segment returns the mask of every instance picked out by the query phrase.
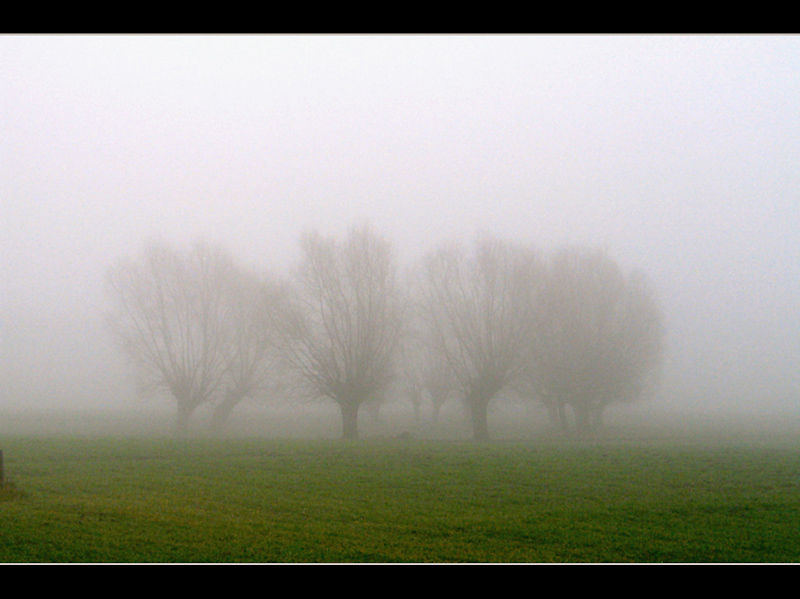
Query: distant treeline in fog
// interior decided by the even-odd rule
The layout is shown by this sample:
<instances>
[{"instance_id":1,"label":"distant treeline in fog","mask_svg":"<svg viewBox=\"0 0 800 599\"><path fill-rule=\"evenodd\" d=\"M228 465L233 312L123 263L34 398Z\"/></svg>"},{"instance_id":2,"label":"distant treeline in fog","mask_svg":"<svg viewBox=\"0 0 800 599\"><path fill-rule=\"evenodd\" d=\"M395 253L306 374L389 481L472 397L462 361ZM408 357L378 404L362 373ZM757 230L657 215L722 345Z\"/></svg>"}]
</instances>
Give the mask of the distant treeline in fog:
<instances>
[{"instance_id":1,"label":"distant treeline in fog","mask_svg":"<svg viewBox=\"0 0 800 599\"><path fill-rule=\"evenodd\" d=\"M434 248L417 263L401 270L390 242L365 224L353 225L343 240L310 231L301 238L302 257L289 277L246 266L222 245L199 241L188 247L175 247L159 239L146 242L140 255L122 259L107 270L108 326L135 374L139 392L167 391L177 406L175 433L184 434L197 407L213 405L212 428L221 431L233 409L246 398L272 394L297 399L317 397L335 401L341 413L343 438L357 438L359 408L401 396L413 404L418 419L423 396L431 399L435 417L445 401L462 401L468 410L474 440L489 439L488 406L501 397L516 397L545 404L552 424L566 434L588 435L599 429L606 406L638 399L655 384L663 352L664 322L656 295L642 271L625 272L604 249L571 245L546 254L534 247L482 234L468 244L450 243Z\"/></svg>"}]
</instances>

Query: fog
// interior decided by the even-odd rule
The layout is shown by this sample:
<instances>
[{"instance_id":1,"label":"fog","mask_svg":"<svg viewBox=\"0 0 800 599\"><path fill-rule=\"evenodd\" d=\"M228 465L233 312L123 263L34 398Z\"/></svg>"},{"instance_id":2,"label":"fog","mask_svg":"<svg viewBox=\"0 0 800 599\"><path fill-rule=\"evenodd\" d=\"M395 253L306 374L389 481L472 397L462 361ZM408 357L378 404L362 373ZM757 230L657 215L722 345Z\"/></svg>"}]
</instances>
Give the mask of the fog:
<instances>
[{"instance_id":1,"label":"fog","mask_svg":"<svg viewBox=\"0 0 800 599\"><path fill-rule=\"evenodd\" d=\"M659 293L667 331L663 376L658 392L640 405L620 408L608 417L698 417L800 419L800 36L20 36L0 35L0 288L0 418L7 433L17 414L96 413L144 408L170 419L169 398L140 399L104 326L103 274L116 259L136 254L152 235L185 245L200 237L219 242L250 264L286 273L298 259L300 235L311 228L341 236L354 221L368 220L375 231L391 240L401 261L409 265L443 240L469 241L480 231L550 250L572 242L603 246L625 269L642 268ZM312 434L338 434L335 407L274 407L282 418L334 418ZM264 412L252 404L241 410Z\"/></svg>"}]
</instances>

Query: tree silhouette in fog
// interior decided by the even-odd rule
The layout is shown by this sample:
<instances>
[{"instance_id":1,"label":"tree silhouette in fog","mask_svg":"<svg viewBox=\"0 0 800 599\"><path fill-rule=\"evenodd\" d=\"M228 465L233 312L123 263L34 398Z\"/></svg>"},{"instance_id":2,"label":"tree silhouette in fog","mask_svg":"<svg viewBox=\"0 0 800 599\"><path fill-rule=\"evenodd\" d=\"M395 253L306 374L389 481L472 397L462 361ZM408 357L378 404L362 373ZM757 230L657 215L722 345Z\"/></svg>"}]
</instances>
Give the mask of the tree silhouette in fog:
<instances>
[{"instance_id":1,"label":"tree silhouette in fog","mask_svg":"<svg viewBox=\"0 0 800 599\"><path fill-rule=\"evenodd\" d=\"M538 255L531 250L493 238L481 238L475 242L470 253L457 245L444 246L430 254L424 261L422 281L420 287L420 309L425 317L429 343L446 362L469 411L475 440L489 439L487 412L490 401L512 383L525 365L530 337L528 333L531 291L539 275Z\"/></svg>"},{"instance_id":2,"label":"tree silhouette in fog","mask_svg":"<svg viewBox=\"0 0 800 599\"><path fill-rule=\"evenodd\" d=\"M604 409L612 403L637 399L654 379L662 354L663 325L660 309L644 275L637 271L626 277L605 251L590 248L575 247L562 249L553 256L533 314L536 323L529 377L537 396L547 405L552 420L565 430L569 429L567 406L574 412L576 429L585 434L596 430L601 423Z\"/></svg>"},{"instance_id":3,"label":"tree silhouette in fog","mask_svg":"<svg viewBox=\"0 0 800 599\"><path fill-rule=\"evenodd\" d=\"M177 402L176 432L185 432L191 416L198 406L212 400L224 382L224 374L227 367L225 321L230 306L225 297L225 284L236 267L234 260L220 247L198 242L188 251L180 251L160 241L148 243L138 260L124 260L109 268L106 279L107 292L114 305L108 319L120 345L135 367L140 388L145 391L167 390Z\"/></svg>"},{"instance_id":4,"label":"tree silhouette in fog","mask_svg":"<svg viewBox=\"0 0 800 599\"><path fill-rule=\"evenodd\" d=\"M286 290L282 284L269 276L240 268L230 272L224 283L224 295L227 306L224 323L225 340L223 357L225 361L224 384L212 414L211 429L218 432L224 427L232 411L243 399L263 393L276 393L285 386L286 377L282 376L282 361L277 343L279 338L275 324L275 316L283 313L282 308L287 300Z\"/></svg>"},{"instance_id":5,"label":"tree silhouette in fog","mask_svg":"<svg viewBox=\"0 0 800 599\"><path fill-rule=\"evenodd\" d=\"M281 350L284 357L307 384L311 393L335 400L341 411L344 438L358 438L358 409L368 402L380 399L390 386L394 372L394 363L403 321L403 301L397 281L394 256L389 242L373 233L367 225L352 226L344 242L325 237L315 231L304 235L301 242L303 256L298 270L292 303L281 319L279 328L282 332Z\"/></svg>"},{"instance_id":6,"label":"tree silhouette in fog","mask_svg":"<svg viewBox=\"0 0 800 599\"><path fill-rule=\"evenodd\" d=\"M413 407L415 424L419 425L421 421L420 411L424 398L429 396L432 409L432 420L434 424L438 422L440 412L444 403L456 395L456 382L446 357L430 343L430 339L425 330L424 320L419 313L419 306L413 306L413 310L406 319L406 325L398 358L398 381L397 390L400 395L410 401Z\"/></svg>"},{"instance_id":7,"label":"tree silhouette in fog","mask_svg":"<svg viewBox=\"0 0 800 599\"><path fill-rule=\"evenodd\" d=\"M659 306L645 276L637 270L626 276L604 250L581 247L561 248L546 263L534 249L491 237L480 237L468 248L455 244L441 246L425 256L408 285L410 294L398 282L392 244L363 225L352 227L343 241L312 231L301 238L302 257L293 279L286 282L244 267L221 247L199 242L182 251L157 240L148 243L138 258L119 261L107 271L106 287L113 306L109 319L119 344L134 365L142 391L166 390L177 404L176 431L184 432L199 405L213 403L212 428L221 429L234 407L247 397L278 389L283 395L324 397L334 400L341 411L343 438L357 438L359 409L399 394L412 401L418 421L423 394L430 395L435 417L444 400L457 395L466 403L475 440L489 439L488 405L504 391L538 399L546 405L552 421L566 432L590 433L600 426L606 406L639 398L655 379L662 355L663 325Z\"/></svg>"}]
</instances>

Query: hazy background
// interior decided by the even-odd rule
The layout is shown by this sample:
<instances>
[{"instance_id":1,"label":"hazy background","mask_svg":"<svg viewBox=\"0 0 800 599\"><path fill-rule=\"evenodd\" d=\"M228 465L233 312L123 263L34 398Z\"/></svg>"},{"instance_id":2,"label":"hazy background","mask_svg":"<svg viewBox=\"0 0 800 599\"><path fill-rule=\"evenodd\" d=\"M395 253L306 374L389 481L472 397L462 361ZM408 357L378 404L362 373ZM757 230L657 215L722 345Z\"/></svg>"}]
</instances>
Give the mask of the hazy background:
<instances>
[{"instance_id":1,"label":"hazy background","mask_svg":"<svg viewBox=\"0 0 800 599\"><path fill-rule=\"evenodd\" d=\"M115 259L138 252L144 239L155 234L182 244L201 236L222 242L246 261L284 271L297 259L299 234L311 227L341 235L354 220L365 219L394 242L401 260L408 263L443 240L470 240L478 230L535 243L546 249L574 241L605 245L625 268L642 267L659 291L667 321L668 348L661 391L638 411L738 415L762 412L782 417L800 414L800 36L219 36L0 36L0 353L0 410L46 411L68 407L125 409L139 403L103 327L102 274Z\"/></svg>"}]
</instances>

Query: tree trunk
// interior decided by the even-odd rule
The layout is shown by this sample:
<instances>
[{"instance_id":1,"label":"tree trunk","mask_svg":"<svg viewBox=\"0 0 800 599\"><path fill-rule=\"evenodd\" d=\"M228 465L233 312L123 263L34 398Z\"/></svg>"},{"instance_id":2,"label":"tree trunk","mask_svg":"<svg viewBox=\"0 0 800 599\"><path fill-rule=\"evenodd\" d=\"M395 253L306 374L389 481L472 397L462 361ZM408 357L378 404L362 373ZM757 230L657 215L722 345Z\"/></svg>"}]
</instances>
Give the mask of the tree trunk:
<instances>
[{"instance_id":1,"label":"tree trunk","mask_svg":"<svg viewBox=\"0 0 800 599\"><path fill-rule=\"evenodd\" d=\"M229 395L221 402L215 406L212 416L210 427L210 431L217 433L221 431L227 422L232 411L237 404L243 399L243 395L237 394Z\"/></svg>"},{"instance_id":2,"label":"tree trunk","mask_svg":"<svg viewBox=\"0 0 800 599\"><path fill-rule=\"evenodd\" d=\"M583 434L587 432L588 428L589 419L589 415L587 410L585 406L579 405L573 405L573 410L575 417L575 426L577 433Z\"/></svg>"},{"instance_id":3,"label":"tree trunk","mask_svg":"<svg viewBox=\"0 0 800 599\"><path fill-rule=\"evenodd\" d=\"M564 403L556 399L550 399L544 402L548 413L549 422L552 428L565 434L569 434L569 424Z\"/></svg>"},{"instance_id":4,"label":"tree trunk","mask_svg":"<svg viewBox=\"0 0 800 599\"><path fill-rule=\"evenodd\" d=\"M602 416L602 407L589 404L578 404L573 406L576 422L576 433L586 436L593 434L600 425Z\"/></svg>"},{"instance_id":5,"label":"tree trunk","mask_svg":"<svg viewBox=\"0 0 800 599\"><path fill-rule=\"evenodd\" d=\"M438 424L440 413L441 408L443 404L439 402L433 402L433 406L432 421L434 425Z\"/></svg>"},{"instance_id":6,"label":"tree trunk","mask_svg":"<svg viewBox=\"0 0 800 599\"><path fill-rule=\"evenodd\" d=\"M563 433L568 436L570 434L570 430L568 417L565 403L559 400L556 409L558 422Z\"/></svg>"},{"instance_id":7,"label":"tree trunk","mask_svg":"<svg viewBox=\"0 0 800 599\"><path fill-rule=\"evenodd\" d=\"M601 428L602 424L603 414L603 408L605 407L599 404L594 406L592 412L592 416L590 424L591 429L592 433L597 431Z\"/></svg>"},{"instance_id":8,"label":"tree trunk","mask_svg":"<svg viewBox=\"0 0 800 599\"><path fill-rule=\"evenodd\" d=\"M187 402L181 402L179 401L176 421L174 431L175 435L182 436L188 432L188 427L190 419L196 407L196 406Z\"/></svg>"},{"instance_id":9,"label":"tree trunk","mask_svg":"<svg viewBox=\"0 0 800 599\"><path fill-rule=\"evenodd\" d=\"M602 415L604 407L601 403L580 403L571 404L573 412L575 416L575 430L577 434L585 436L592 435L598 431L602 424Z\"/></svg>"},{"instance_id":10,"label":"tree trunk","mask_svg":"<svg viewBox=\"0 0 800 599\"><path fill-rule=\"evenodd\" d=\"M489 436L487 411L489 401L482 398L478 398L468 401L473 430L473 440L478 441L489 441Z\"/></svg>"},{"instance_id":11,"label":"tree trunk","mask_svg":"<svg viewBox=\"0 0 800 599\"><path fill-rule=\"evenodd\" d=\"M414 421L417 428L420 424L420 401L413 401Z\"/></svg>"},{"instance_id":12,"label":"tree trunk","mask_svg":"<svg viewBox=\"0 0 800 599\"><path fill-rule=\"evenodd\" d=\"M359 404L352 402L339 402L342 417L343 429L343 439L358 439L358 414Z\"/></svg>"}]
</instances>

